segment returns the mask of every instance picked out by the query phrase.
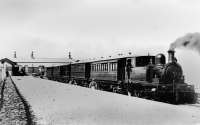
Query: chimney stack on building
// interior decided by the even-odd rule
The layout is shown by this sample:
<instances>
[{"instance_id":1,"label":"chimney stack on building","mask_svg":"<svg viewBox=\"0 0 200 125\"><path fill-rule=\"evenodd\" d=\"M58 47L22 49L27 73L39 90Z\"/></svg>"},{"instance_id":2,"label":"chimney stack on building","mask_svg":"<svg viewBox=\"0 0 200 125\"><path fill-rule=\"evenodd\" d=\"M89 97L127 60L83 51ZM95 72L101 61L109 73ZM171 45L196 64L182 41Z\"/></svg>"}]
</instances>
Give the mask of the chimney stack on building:
<instances>
[{"instance_id":1,"label":"chimney stack on building","mask_svg":"<svg viewBox=\"0 0 200 125\"><path fill-rule=\"evenodd\" d=\"M32 59L36 58L34 56L34 52L32 50L31 55L31 59Z\"/></svg>"},{"instance_id":2,"label":"chimney stack on building","mask_svg":"<svg viewBox=\"0 0 200 125\"><path fill-rule=\"evenodd\" d=\"M68 58L71 59L72 59L71 52L69 52Z\"/></svg>"},{"instance_id":3,"label":"chimney stack on building","mask_svg":"<svg viewBox=\"0 0 200 125\"><path fill-rule=\"evenodd\" d=\"M14 51L14 58L17 58L16 51Z\"/></svg>"}]
</instances>

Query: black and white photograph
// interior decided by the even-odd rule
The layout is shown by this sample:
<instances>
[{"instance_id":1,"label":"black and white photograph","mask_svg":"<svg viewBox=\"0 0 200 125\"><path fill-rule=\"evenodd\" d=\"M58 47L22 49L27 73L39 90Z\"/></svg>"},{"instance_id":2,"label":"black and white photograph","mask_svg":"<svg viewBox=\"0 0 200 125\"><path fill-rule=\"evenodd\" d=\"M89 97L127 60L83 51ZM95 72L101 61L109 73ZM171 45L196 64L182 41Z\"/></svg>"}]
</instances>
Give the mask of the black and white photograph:
<instances>
[{"instance_id":1,"label":"black and white photograph","mask_svg":"<svg viewBox=\"0 0 200 125\"><path fill-rule=\"evenodd\" d=\"M200 125L200 0L0 0L0 125Z\"/></svg>"}]
</instances>

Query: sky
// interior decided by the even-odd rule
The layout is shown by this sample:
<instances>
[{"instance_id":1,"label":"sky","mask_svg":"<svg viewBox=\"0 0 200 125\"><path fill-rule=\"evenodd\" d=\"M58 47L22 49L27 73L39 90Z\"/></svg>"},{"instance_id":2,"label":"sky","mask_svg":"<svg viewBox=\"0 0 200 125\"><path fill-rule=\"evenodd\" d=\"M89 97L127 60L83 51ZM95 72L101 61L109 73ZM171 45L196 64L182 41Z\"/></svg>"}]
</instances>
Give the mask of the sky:
<instances>
[{"instance_id":1,"label":"sky","mask_svg":"<svg viewBox=\"0 0 200 125\"><path fill-rule=\"evenodd\" d=\"M199 9L200 1L198 0L167 0L163 1L159 0L16 0L0 0L0 57L12 57L15 50L17 53L17 57L30 57L31 51L34 51L36 57L67 57L69 51L72 53L72 57L79 59L86 58L90 58L113 55L117 55L119 53L126 53L130 52L135 53L166 53L169 48L170 44L180 37L191 32L199 32L200 24L200 7ZM191 82L198 82L198 72L197 68L194 68L194 72L190 67L198 67L200 69L198 65L200 62L200 56L198 53L189 50L177 49L177 57L184 66L183 68L192 71L186 71L189 76L195 76L196 81Z\"/></svg>"}]
</instances>

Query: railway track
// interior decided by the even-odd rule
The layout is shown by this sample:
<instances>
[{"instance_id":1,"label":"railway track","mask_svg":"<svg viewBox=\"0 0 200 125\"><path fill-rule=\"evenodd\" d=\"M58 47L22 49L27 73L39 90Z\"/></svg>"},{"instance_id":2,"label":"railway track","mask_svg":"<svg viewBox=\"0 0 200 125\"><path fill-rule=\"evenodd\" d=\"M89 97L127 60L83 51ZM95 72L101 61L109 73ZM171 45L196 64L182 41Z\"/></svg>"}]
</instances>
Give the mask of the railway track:
<instances>
[{"instance_id":1,"label":"railway track","mask_svg":"<svg viewBox=\"0 0 200 125\"><path fill-rule=\"evenodd\" d=\"M4 94L5 83L6 82L2 81L0 83L0 92L1 96L0 101L0 112L2 108L3 106L3 102L4 96L3 92Z\"/></svg>"},{"instance_id":2,"label":"railway track","mask_svg":"<svg viewBox=\"0 0 200 125\"><path fill-rule=\"evenodd\" d=\"M194 107L200 109L200 94L198 92L197 97L198 95L197 100L198 101L194 104L186 104L182 106L185 106Z\"/></svg>"},{"instance_id":3,"label":"railway track","mask_svg":"<svg viewBox=\"0 0 200 125\"><path fill-rule=\"evenodd\" d=\"M16 92L21 100L22 104L23 102L25 112L27 125L35 125L36 124L33 120L34 117L30 109L30 105L28 103L19 91L19 90L13 81L11 77L10 78L10 79L14 87Z\"/></svg>"},{"instance_id":4,"label":"railway track","mask_svg":"<svg viewBox=\"0 0 200 125\"><path fill-rule=\"evenodd\" d=\"M0 116L0 124L9 125L15 124L26 125L33 125L36 123L34 122L33 121L33 115L31 114L30 107L19 91L18 89L10 77L8 77L6 81L4 81L1 85L1 99Z\"/></svg>"}]
</instances>

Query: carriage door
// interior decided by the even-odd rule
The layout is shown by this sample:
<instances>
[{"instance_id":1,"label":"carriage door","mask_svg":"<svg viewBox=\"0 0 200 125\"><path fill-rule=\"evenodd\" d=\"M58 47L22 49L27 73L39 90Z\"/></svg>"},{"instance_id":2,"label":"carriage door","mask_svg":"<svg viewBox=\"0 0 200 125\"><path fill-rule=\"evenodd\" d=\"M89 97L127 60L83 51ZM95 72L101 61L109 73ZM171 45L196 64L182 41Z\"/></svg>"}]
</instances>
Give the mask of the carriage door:
<instances>
[{"instance_id":1,"label":"carriage door","mask_svg":"<svg viewBox=\"0 0 200 125\"><path fill-rule=\"evenodd\" d=\"M125 79L125 70L126 62L126 58L122 58L118 60L117 67L117 80L119 80L124 81Z\"/></svg>"},{"instance_id":2,"label":"carriage door","mask_svg":"<svg viewBox=\"0 0 200 125\"><path fill-rule=\"evenodd\" d=\"M85 77L88 81L90 77L91 68L91 64L90 63L86 63L85 66Z\"/></svg>"}]
</instances>

